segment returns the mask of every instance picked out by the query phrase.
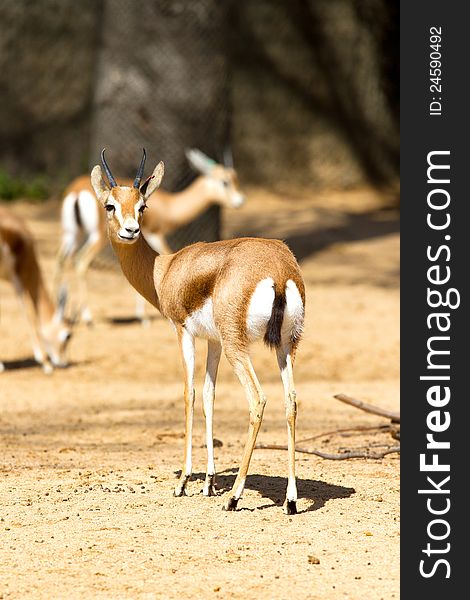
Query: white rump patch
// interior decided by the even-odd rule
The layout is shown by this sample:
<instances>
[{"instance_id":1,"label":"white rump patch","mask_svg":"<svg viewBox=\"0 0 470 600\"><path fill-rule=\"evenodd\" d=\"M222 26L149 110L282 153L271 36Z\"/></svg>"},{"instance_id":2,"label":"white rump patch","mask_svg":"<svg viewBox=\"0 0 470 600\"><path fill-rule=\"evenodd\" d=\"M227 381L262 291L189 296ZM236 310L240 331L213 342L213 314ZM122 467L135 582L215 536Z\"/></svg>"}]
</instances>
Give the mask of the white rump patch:
<instances>
[{"instance_id":1,"label":"white rump patch","mask_svg":"<svg viewBox=\"0 0 470 600\"><path fill-rule=\"evenodd\" d=\"M63 200L61 212L62 236L62 247L61 252L64 257L70 256L77 248L80 232L76 218L74 207L77 197L76 192L70 192Z\"/></svg>"},{"instance_id":2,"label":"white rump patch","mask_svg":"<svg viewBox=\"0 0 470 600\"><path fill-rule=\"evenodd\" d=\"M85 190L79 191L78 200L78 204L82 225L84 229L88 234L92 234L98 231L99 227L99 215L96 197L90 192Z\"/></svg>"},{"instance_id":3,"label":"white rump patch","mask_svg":"<svg viewBox=\"0 0 470 600\"><path fill-rule=\"evenodd\" d=\"M71 192L64 198L62 206L61 215L62 227L63 231L70 232L75 232L77 229L77 223L76 221L74 207L77 196L76 192Z\"/></svg>"},{"instance_id":4,"label":"white rump patch","mask_svg":"<svg viewBox=\"0 0 470 600\"><path fill-rule=\"evenodd\" d=\"M208 297L201 308L193 312L185 321L185 327L192 336L206 339L219 340L220 336L215 324L213 313L213 305L212 298Z\"/></svg>"},{"instance_id":5,"label":"white rump patch","mask_svg":"<svg viewBox=\"0 0 470 600\"><path fill-rule=\"evenodd\" d=\"M302 333L304 317L304 307L300 293L295 283L289 279L286 283L286 304L281 332L282 339L291 339L292 337L296 337Z\"/></svg>"},{"instance_id":6,"label":"white rump patch","mask_svg":"<svg viewBox=\"0 0 470 600\"><path fill-rule=\"evenodd\" d=\"M247 321L246 319L248 337L251 342L261 338L265 335L267 325L271 315L275 295L274 286L274 280L271 278L267 278L260 281L257 285L251 297L247 313Z\"/></svg>"}]
</instances>

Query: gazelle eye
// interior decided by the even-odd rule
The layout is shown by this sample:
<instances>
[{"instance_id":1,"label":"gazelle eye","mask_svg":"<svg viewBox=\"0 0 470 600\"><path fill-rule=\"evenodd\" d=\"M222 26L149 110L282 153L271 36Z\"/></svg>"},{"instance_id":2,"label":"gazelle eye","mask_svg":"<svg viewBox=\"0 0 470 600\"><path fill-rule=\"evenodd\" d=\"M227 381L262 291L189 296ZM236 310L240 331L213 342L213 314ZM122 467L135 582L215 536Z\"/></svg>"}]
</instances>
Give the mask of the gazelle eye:
<instances>
[{"instance_id":1,"label":"gazelle eye","mask_svg":"<svg viewBox=\"0 0 470 600\"><path fill-rule=\"evenodd\" d=\"M105 208L108 213L110 213L115 210L115 206L112 204L109 204L105 205Z\"/></svg>"},{"instance_id":2,"label":"gazelle eye","mask_svg":"<svg viewBox=\"0 0 470 600\"><path fill-rule=\"evenodd\" d=\"M229 185L229 181L227 180L223 180L223 185L226 189Z\"/></svg>"},{"instance_id":3,"label":"gazelle eye","mask_svg":"<svg viewBox=\"0 0 470 600\"><path fill-rule=\"evenodd\" d=\"M147 207L147 206L148 205L144 204L140 206L138 210L142 214Z\"/></svg>"}]
</instances>

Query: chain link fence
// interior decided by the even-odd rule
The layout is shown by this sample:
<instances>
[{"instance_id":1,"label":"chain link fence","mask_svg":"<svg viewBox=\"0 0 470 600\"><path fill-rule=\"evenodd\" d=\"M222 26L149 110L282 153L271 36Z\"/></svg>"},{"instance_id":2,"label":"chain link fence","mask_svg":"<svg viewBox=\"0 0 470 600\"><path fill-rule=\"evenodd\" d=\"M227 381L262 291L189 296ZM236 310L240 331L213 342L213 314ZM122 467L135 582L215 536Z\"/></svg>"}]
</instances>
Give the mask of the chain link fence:
<instances>
[{"instance_id":1,"label":"chain link fence","mask_svg":"<svg viewBox=\"0 0 470 600\"><path fill-rule=\"evenodd\" d=\"M161 2L114 0L105 0L102 15L102 33L98 56L92 122L91 155L96 162L102 147L108 147L108 158L115 174L133 177L139 162L143 145L147 149L149 173L159 160L165 160L164 188L170 191L178 191L186 187L196 175L190 168L184 153L185 148L195 147L222 163L224 147L228 144L229 104L228 100L229 78L227 39L229 3L206 0L195 2ZM170 237L170 244L175 248L202 239L209 241L219 239L219 209L214 206L187 226Z\"/></svg>"},{"instance_id":2,"label":"chain link fence","mask_svg":"<svg viewBox=\"0 0 470 600\"><path fill-rule=\"evenodd\" d=\"M1 0L0 8L0 167L17 176L24 177L34 173L46 172L53 178L63 178L80 173L88 167L91 104L94 84L94 67L99 40L100 3L93 0L39 0Z\"/></svg>"}]
</instances>

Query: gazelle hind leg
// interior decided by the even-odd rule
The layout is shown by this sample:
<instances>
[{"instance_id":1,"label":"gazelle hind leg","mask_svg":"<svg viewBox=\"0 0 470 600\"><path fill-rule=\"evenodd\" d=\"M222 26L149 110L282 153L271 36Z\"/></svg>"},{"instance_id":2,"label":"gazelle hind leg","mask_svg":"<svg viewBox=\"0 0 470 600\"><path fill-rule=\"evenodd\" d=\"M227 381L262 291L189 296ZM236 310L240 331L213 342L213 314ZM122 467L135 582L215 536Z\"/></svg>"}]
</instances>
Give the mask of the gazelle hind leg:
<instances>
[{"instance_id":1,"label":"gazelle hind leg","mask_svg":"<svg viewBox=\"0 0 470 600\"><path fill-rule=\"evenodd\" d=\"M208 340L208 348L205 380L203 390L203 407L206 423L207 468L205 481L203 489L203 496L209 496L216 495L215 488L215 468L213 444L213 416L215 393L215 386L217 374L221 353L221 345L219 342Z\"/></svg>"},{"instance_id":2,"label":"gazelle hind leg","mask_svg":"<svg viewBox=\"0 0 470 600\"><path fill-rule=\"evenodd\" d=\"M174 495L178 497L185 495L185 489L192 473L192 437L194 406L195 395L194 388L195 343L193 338L184 328L180 327L177 331L179 344L181 352L183 365L185 386L184 389L185 413L185 446L184 463L182 469L180 478L174 490Z\"/></svg>"},{"instance_id":3,"label":"gazelle hind leg","mask_svg":"<svg viewBox=\"0 0 470 600\"><path fill-rule=\"evenodd\" d=\"M74 256L78 248L80 235L80 228L77 221L76 212L76 205L78 198L76 192L70 192L64 199L62 204L61 215L62 238L60 247L56 259L53 280L53 288L56 295L62 282L63 272L68 260Z\"/></svg>"},{"instance_id":4,"label":"gazelle hind leg","mask_svg":"<svg viewBox=\"0 0 470 600\"><path fill-rule=\"evenodd\" d=\"M225 352L235 371L244 389L249 405L250 420L247 438L239 470L228 500L226 502L223 509L228 511L236 509L238 501L241 496L243 491L250 462L258 433L262 420L266 399L263 393L249 357L246 353L232 360L225 347Z\"/></svg>"},{"instance_id":5,"label":"gazelle hind leg","mask_svg":"<svg viewBox=\"0 0 470 600\"><path fill-rule=\"evenodd\" d=\"M53 288L55 293L57 293L61 284L65 267L68 259L73 257L77 249L77 235L73 232L66 232L63 236L62 242L56 257L53 279Z\"/></svg>"},{"instance_id":6,"label":"gazelle hind leg","mask_svg":"<svg viewBox=\"0 0 470 600\"><path fill-rule=\"evenodd\" d=\"M86 276L88 269L92 261L104 246L105 240L98 234L91 234L88 238L76 256L75 265L75 269L77 278L79 297L79 306L81 319L88 325L92 325L93 320L91 312L88 305L88 294Z\"/></svg>"},{"instance_id":7,"label":"gazelle hind leg","mask_svg":"<svg viewBox=\"0 0 470 600\"><path fill-rule=\"evenodd\" d=\"M284 508L285 513L289 515L296 514L297 489L296 485L295 466L295 430L297 410L296 393L294 386L292 358L292 349L290 345L283 345L276 349L277 357L284 389L285 405L287 423L288 443L288 481L286 497Z\"/></svg>"}]
</instances>

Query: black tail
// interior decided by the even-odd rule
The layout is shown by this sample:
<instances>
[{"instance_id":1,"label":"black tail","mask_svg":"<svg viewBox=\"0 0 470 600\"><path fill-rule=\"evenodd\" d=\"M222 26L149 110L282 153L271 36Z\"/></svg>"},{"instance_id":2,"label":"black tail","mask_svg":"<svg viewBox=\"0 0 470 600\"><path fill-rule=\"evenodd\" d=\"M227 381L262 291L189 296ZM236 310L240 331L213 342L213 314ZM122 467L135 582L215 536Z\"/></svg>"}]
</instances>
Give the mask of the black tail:
<instances>
[{"instance_id":1,"label":"black tail","mask_svg":"<svg viewBox=\"0 0 470 600\"><path fill-rule=\"evenodd\" d=\"M285 293L280 293L276 290L271 314L264 337L265 344L271 348L278 348L281 343L281 330L286 302Z\"/></svg>"},{"instance_id":2,"label":"black tail","mask_svg":"<svg viewBox=\"0 0 470 600\"><path fill-rule=\"evenodd\" d=\"M79 197L77 193L77 195L74 204L74 213L77 225L81 230L83 226L80 210L79 203Z\"/></svg>"}]
</instances>

